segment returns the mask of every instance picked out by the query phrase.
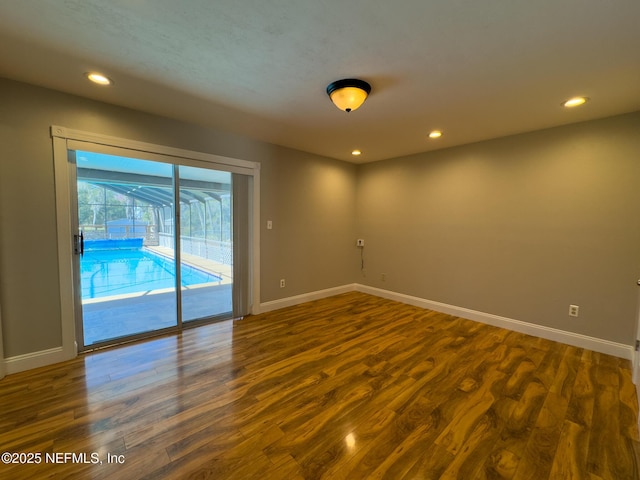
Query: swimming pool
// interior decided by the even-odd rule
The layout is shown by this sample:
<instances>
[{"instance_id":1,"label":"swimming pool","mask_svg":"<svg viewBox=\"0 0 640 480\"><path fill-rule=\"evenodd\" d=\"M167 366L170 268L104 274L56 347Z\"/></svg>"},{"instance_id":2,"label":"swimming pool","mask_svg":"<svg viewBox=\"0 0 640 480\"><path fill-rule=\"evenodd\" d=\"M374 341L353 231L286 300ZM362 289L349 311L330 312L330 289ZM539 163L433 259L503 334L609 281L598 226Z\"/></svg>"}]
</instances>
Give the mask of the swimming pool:
<instances>
[{"instance_id":1,"label":"swimming pool","mask_svg":"<svg viewBox=\"0 0 640 480\"><path fill-rule=\"evenodd\" d=\"M153 253L143 248L134 249L86 249L80 263L82 295L82 300L163 289L174 288L175 284L175 270L173 260ZM183 264L181 270L181 286L190 286L221 281L220 277Z\"/></svg>"}]
</instances>

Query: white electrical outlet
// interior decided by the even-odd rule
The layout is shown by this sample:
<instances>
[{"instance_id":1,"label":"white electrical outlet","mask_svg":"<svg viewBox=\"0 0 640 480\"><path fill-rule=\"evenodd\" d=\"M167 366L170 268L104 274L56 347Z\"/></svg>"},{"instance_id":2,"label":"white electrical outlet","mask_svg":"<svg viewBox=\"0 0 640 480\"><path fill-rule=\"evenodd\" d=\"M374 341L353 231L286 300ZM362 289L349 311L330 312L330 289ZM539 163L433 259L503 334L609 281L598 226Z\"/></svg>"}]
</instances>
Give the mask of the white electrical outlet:
<instances>
[{"instance_id":1,"label":"white electrical outlet","mask_svg":"<svg viewBox=\"0 0 640 480\"><path fill-rule=\"evenodd\" d=\"M267 224L266 225L268 230L270 230L274 227L273 226L272 220L267 220Z\"/></svg>"},{"instance_id":2,"label":"white electrical outlet","mask_svg":"<svg viewBox=\"0 0 640 480\"><path fill-rule=\"evenodd\" d=\"M576 317L580 316L579 315L579 306L577 305L570 305L569 308L569 316Z\"/></svg>"},{"instance_id":3,"label":"white electrical outlet","mask_svg":"<svg viewBox=\"0 0 640 480\"><path fill-rule=\"evenodd\" d=\"M285 279L281 279L280 282L280 288L284 288L286 284L285 281Z\"/></svg>"}]
</instances>

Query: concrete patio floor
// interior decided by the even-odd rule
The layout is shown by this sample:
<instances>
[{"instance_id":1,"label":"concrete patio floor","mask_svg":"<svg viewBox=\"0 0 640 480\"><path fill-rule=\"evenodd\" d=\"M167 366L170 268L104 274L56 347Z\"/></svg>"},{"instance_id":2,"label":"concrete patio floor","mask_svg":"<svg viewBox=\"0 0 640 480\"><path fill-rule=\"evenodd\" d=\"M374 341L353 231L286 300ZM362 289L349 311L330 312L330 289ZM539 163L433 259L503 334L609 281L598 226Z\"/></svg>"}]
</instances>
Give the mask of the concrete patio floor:
<instances>
[{"instance_id":1,"label":"concrete patio floor","mask_svg":"<svg viewBox=\"0 0 640 480\"><path fill-rule=\"evenodd\" d=\"M147 292L134 296L127 296L123 298L109 298L104 301L94 301L83 305L84 339L85 347L99 342L176 326L177 322L176 292ZM232 309L231 284L200 286L182 289L182 304L183 322L204 318L222 316L227 313L230 319Z\"/></svg>"}]
</instances>

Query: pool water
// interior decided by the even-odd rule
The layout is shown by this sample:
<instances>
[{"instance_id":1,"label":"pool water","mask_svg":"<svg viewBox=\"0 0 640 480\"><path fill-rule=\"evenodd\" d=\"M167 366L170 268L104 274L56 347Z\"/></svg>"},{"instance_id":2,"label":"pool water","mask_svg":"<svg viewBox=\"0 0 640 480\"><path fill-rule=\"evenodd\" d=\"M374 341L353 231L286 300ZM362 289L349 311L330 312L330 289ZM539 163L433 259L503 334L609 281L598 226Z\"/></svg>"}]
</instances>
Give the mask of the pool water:
<instances>
[{"instance_id":1,"label":"pool water","mask_svg":"<svg viewBox=\"0 0 640 480\"><path fill-rule=\"evenodd\" d=\"M122 249L106 250L99 249L95 250L85 250L80 262L82 295L82 300L118 295L143 292L154 290L174 288L175 284L175 268L173 260L153 253L144 249ZM190 286L221 281L220 277L183 264L181 270L181 286Z\"/></svg>"}]
</instances>

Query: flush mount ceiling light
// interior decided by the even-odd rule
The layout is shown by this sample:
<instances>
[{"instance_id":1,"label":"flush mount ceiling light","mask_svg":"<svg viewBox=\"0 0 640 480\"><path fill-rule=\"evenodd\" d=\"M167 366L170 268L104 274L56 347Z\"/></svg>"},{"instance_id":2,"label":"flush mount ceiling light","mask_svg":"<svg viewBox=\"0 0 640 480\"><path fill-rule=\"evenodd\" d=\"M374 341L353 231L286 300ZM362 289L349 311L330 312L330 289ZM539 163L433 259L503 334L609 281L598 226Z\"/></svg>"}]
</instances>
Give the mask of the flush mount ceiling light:
<instances>
[{"instance_id":1,"label":"flush mount ceiling light","mask_svg":"<svg viewBox=\"0 0 640 480\"><path fill-rule=\"evenodd\" d=\"M434 130L429 133L429 137L433 139L438 138L442 136L442 132L438 130Z\"/></svg>"},{"instance_id":2,"label":"flush mount ceiling light","mask_svg":"<svg viewBox=\"0 0 640 480\"><path fill-rule=\"evenodd\" d=\"M362 151L358 149L355 149L350 153L354 156L358 156L362 154Z\"/></svg>"},{"instance_id":3,"label":"flush mount ceiling light","mask_svg":"<svg viewBox=\"0 0 640 480\"><path fill-rule=\"evenodd\" d=\"M333 103L341 110L348 112L354 111L362 105L371 91L371 86L365 81L357 79L342 79L334 82L328 85L326 90Z\"/></svg>"},{"instance_id":4,"label":"flush mount ceiling light","mask_svg":"<svg viewBox=\"0 0 640 480\"><path fill-rule=\"evenodd\" d=\"M584 104L590 99L587 97L572 97L574 98L569 99L562 103L563 106L569 108L576 107Z\"/></svg>"},{"instance_id":5,"label":"flush mount ceiling light","mask_svg":"<svg viewBox=\"0 0 640 480\"><path fill-rule=\"evenodd\" d=\"M106 86L111 85L114 83L111 79L104 75L100 73L96 72L89 72L84 75L92 82L101 85Z\"/></svg>"}]
</instances>

